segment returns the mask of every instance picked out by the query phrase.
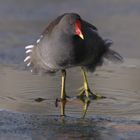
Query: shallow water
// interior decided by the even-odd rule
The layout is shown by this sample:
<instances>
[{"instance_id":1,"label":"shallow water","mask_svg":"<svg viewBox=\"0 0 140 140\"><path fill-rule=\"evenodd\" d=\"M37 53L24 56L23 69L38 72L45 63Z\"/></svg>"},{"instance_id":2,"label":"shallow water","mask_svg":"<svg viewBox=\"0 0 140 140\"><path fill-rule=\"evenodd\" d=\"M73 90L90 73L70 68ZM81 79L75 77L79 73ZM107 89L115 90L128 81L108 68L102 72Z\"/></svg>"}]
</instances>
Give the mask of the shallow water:
<instances>
[{"instance_id":1,"label":"shallow water","mask_svg":"<svg viewBox=\"0 0 140 140\"><path fill-rule=\"evenodd\" d=\"M66 2L61 0L59 4L55 1L49 1L41 0L35 2L31 0L27 1L15 0L1 0L0 3L0 66L0 140L26 140L24 139L43 140L61 139L68 140L76 139L83 140L107 140L136 140L140 139L140 85L140 66L139 43L139 24L140 2L137 0L124 2L125 0L120 1L112 0L93 2L89 0L85 1L74 1ZM33 75L28 71L23 62L25 56L24 51L24 46L34 42L45 27L49 20L64 12L70 11L74 11L79 13L88 20L96 25L104 36L110 37L114 42L114 48L122 54L125 58L124 64L105 64L102 68L98 68L94 74L88 73L88 78L91 89L95 92L107 97L106 99L92 101L89 107L85 121L81 119L83 104L78 99L74 99L68 102L66 108L66 113L67 117L63 119L59 117L60 111L60 106L55 107L55 99L60 97L61 78L59 73L53 76L47 75L43 76L39 75ZM79 68L69 69L68 73L66 89L69 96L73 97L78 93L77 89L82 86L82 79ZM40 98L44 101L38 102L35 100Z\"/></svg>"},{"instance_id":2,"label":"shallow water","mask_svg":"<svg viewBox=\"0 0 140 140\"><path fill-rule=\"evenodd\" d=\"M60 77L59 73L54 76L44 76L34 75L24 70L18 70L14 67L12 67L1 65L0 78L2 79L0 83L0 105L2 109L0 117L1 117L0 136L3 137L11 137L11 139L27 139L31 138L42 139L56 139L54 138L63 139L95 139L118 139L139 139L140 135L140 108L139 110L140 102L139 86L140 76L139 78L140 65L139 61L133 60L132 59L119 66L116 66L112 64L103 67L93 74L89 74L89 81L91 88L96 92L108 98L102 100L92 101L89 107L86 118L85 120L81 120L82 110L83 104L78 99L74 99L68 102L66 108L66 113L67 117L63 120L59 116L60 110L60 106L55 107L55 99L60 96ZM77 92L76 89L82 85L82 81L79 69L73 69L68 71L67 86L67 94L70 96L75 96ZM35 100L39 98L46 99L41 102ZM133 65L131 65L133 61Z\"/></svg>"}]
</instances>

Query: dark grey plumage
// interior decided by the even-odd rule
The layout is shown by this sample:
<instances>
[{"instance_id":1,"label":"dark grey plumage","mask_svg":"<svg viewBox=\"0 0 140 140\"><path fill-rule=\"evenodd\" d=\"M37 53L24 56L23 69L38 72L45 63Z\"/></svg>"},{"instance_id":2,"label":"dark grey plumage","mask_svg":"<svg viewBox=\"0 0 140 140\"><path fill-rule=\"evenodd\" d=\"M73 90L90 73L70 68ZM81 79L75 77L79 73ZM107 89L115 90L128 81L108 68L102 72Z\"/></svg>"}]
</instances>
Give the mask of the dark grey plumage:
<instances>
[{"instance_id":1,"label":"dark grey plumage","mask_svg":"<svg viewBox=\"0 0 140 140\"><path fill-rule=\"evenodd\" d=\"M50 23L41 36L34 45L31 45L26 47L28 56L27 57L24 61L29 61L28 66L30 66L31 67L33 71L37 72L41 71L42 72L55 72L59 70L66 69L72 67L76 67L80 66L89 71L92 72L96 69L95 68L103 63L103 58L106 58L114 61L121 61L123 60L121 56L116 52L110 49L110 47L112 43L110 40L104 40L98 33L98 31L96 27L89 23L83 20L78 14L72 13L65 13ZM76 20L79 20L81 24L81 30L83 34L84 38L85 39L81 39L77 34L76 36L75 31L74 29Z\"/></svg>"}]
</instances>

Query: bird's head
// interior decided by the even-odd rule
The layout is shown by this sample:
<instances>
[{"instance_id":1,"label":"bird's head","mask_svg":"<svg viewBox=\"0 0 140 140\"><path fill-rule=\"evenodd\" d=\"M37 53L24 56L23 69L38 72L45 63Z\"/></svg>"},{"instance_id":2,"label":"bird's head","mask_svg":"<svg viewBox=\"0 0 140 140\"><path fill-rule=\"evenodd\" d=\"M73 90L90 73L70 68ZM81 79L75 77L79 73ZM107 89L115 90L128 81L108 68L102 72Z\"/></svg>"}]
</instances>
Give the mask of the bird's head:
<instances>
[{"instance_id":1,"label":"bird's head","mask_svg":"<svg viewBox=\"0 0 140 140\"><path fill-rule=\"evenodd\" d=\"M66 34L79 36L82 40L84 40L84 36L82 32L82 21L81 17L77 14L73 13L68 13L64 14L64 15L59 24L60 25L62 29Z\"/></svg>"}]
</instances>

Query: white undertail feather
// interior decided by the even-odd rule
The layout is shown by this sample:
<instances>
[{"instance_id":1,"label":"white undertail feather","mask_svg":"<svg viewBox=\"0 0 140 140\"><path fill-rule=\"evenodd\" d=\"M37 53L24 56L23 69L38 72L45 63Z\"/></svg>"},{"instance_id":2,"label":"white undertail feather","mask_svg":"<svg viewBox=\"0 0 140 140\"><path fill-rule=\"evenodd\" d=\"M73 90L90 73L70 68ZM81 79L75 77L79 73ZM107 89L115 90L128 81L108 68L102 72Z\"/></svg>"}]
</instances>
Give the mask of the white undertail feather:
<instances>
[{"instance_id":1,"label":"white undertail feather","mask_svg":"<svg viewBox=\"0 0 140 140\"><path fill-rule=\"evenodd\" d=\"M113 41L109 39L106 39L106 43L109 44L113 44Z\"/></svg>"},{"instance_id":2,"label":"white undertail feather","mask_svg":"<svg viewBox=\"0 0 140 140\"><path fill-rule=\"evenodd\" d=\"M113 43L113 41L109 39L104 39L105 45L107 45L109 48Z\"/></svg>"}]
</instances>

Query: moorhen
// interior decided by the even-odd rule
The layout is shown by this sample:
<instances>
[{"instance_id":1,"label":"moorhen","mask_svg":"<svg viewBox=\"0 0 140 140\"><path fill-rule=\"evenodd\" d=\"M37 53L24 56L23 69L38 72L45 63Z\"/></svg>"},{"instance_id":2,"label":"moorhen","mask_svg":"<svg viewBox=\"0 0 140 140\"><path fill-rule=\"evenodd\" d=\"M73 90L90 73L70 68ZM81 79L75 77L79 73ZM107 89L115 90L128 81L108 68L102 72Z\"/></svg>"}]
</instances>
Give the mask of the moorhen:
<instances>
[{"instance_id":1,"label":"moorhen","mask_svg":"<svg viewBox=\"0 0 140 140\"><path fill-rule=\"evenodd\" d=\"M54 72L61 71L62 73L62 77L61 96L60 100L61 104L61 115L64 116L65 114L65 106L67 99L65 88L66 73L66 69L73 67L81 67L82 72L84 80L84 84L82 88L78 97L82 98L84 103L83 116L84 117L86 113L90 102L90 97L91 95L94 99L103 98L105 97L92 93L88 85L86 73L87 71L94 72L95 68L103 63L103 58L105 58L120 62L124 59L116 52L110 49L112 41L108 39L103 39L99 34L97 28L93 25L82 19L78 14L74 13L65 13L58 17L49 24L40 37L34 44L25 47L27 56L23 62L27 62L27 66L31 66L31 72L56 73Z\"/></svg>"}]
</instances>

